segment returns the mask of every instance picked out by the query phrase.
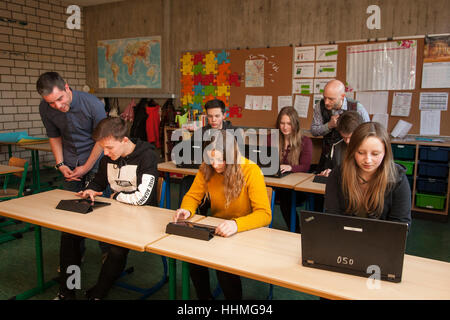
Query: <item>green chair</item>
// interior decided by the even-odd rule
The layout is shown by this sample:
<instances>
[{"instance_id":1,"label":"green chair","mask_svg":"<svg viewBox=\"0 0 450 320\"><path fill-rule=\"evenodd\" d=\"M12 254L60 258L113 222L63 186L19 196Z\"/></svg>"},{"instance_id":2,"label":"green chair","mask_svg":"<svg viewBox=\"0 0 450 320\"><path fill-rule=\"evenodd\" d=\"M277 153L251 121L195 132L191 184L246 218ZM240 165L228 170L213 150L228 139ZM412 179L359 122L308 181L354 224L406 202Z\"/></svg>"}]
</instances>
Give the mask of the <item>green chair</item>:
<instances>
[{"instance_id":1,"label":"green chair","mask_svg":"<svg viewBox=\"0 0 450 320\"><path fill-rule=\"evenodd\" d=\"M19 158L11 157L8 164L9 166L22 167L24 168L24 171L19 173L7 174L4 181L3 188L0 194L0 201L3 201L15 198L22 197L23 195L28 168L28 162L24 159ZM8 188L10 185L11 178L15 178L16 176L19 180L19 185L14 188Z\"/></svg>"},{"instance_id":2,"label":"green chair","mask_svg":"<svg viewBox=\"0 0 450 320\"><path fill-rule=\"evenodd\" d=\"M20 158L10 157L8 166L23 167L25 171L18 173L14 173L5 175L5 177L2 190L0 192L0 201L4 201L16 198L22 197L24 192L26 179L28 168L28 161ZM30 225L28 224L23 228L19 230L7 231L3 229L5 227L22 223L21 221L17 221L12 219L4 219L6 220L0 223L0 243L16 239L21 238L23 232L31 231L32 229ZM11 186L16 188L10 188Z\"/></svg>"}]
</instances>

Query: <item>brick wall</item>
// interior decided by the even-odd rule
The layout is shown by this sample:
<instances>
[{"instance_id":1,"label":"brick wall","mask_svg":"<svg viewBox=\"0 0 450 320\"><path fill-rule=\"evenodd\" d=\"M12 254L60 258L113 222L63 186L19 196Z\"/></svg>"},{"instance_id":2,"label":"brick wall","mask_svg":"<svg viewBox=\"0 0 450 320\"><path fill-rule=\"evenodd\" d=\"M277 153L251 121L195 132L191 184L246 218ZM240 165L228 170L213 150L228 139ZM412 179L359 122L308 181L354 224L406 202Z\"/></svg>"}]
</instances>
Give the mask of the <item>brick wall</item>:
<instances>
[{"instance_id":1,"label":"brick wall","mask_svg":"<svg viewBox=\"0 0 450 320\"><path fill-rule=\"evenodd\" d=\"M36 90L36 82L40 74L49 71L55 71L61 74L72 89L80 90L86 82L84 33L83 26L83 12L81 12L81 30L71 30L66 27L66 21L69 16L66 12L67 4L57 0L0 0L0 132L27 131L29 135L41 137L45 137L45 130L39 114L38 106L41 99ZM53 154L46 152L40 152L40 163L54 164ZM13 156L31 159L30 152L13 146ZM8 160L7 146L0 146L0 163L6 164ZM26 25L3 20L7 19L19 21L27 21Z\"/></svg>"}]
</instances>

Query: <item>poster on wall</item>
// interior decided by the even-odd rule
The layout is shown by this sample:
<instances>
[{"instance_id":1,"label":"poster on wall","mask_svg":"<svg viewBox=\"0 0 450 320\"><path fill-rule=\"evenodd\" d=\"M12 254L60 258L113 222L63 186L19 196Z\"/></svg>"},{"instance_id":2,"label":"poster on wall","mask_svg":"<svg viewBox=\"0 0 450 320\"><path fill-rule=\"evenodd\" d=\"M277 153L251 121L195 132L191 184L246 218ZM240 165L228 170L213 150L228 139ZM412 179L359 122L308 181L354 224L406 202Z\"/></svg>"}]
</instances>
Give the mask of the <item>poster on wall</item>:
<instances>
[{"instance_id":1,"label":"poster on wall","mask_svg":"<svg viewBox=\"0 0 450 320\"><path fill-rule=\"evenodd\" d=\"M264 87L264 60L262 59L258 59L256 60L246 60L245 63L245 87Z\"/></svg>"},{"instance_id":2,"label":"poster on wall","mask_svg":"<svg viewBox=\"0 0 450 320\"><path fill-rule=\"evenodd\" d=\"M446 36L425 37L424 54L423 75L421 88L450 88L450 36Z\"/></svg>"},{"instance_id":3,"label":"poster on wall","mask_svg":"<svg viewBox=\"0 0 450 320\"><path fill-rule=\"evenodd\" d=\"M296 62L309 61L314 61L315 57L315 47L313 46L309 46L305 47L295 47L294 52L294 61Z\"/></svg>"},{"instance_id":4,"label":"poster on wall","mask_svg":"<svg viewBox=\"0 0 450 320\"><path fill-rule=\"evenodd\" d=\"M239 75L235 72L231 72L231 60L229 52L223 50L219 52L210 51L208 52L187 52L183 53L180 60L181 64L181 101L182 109L202 112L206 102L213 99L219 99L226 105L226 116L240 115L239 106L230 106L231 86L241 86L241 81Z\"/></svg>"},{"instance_id":5,"label":"poster on wall","mask_svg":"<svg viewBox=\"0 0 450 320\"><path fill-rule=\"evenodd\" d=\"M317 46L316 56L316 60L319 61L337 60L338 50L338 45L325 45L321 46Z\"/></svg>"},{"instance_id":6,"label":"poster on wall","mask_svg":"<svg viewBox=\"0 0 450 320\"><path fill-rule=\"evenodd\" d=\"M313 78L314 76L314 66L315 66L314 62L310 62L312 63L294 63L294 67L293 74L294 78Z\"/></svg>"},{"instance_id":7,"label":"poster on wall","mask_svg":"<svg viewBox=\"0 0 450 320\"><path fill-rule=\"evenodd\" d=\"M122 39L106 40L101 40L97 42L98 71L99 77L99 88L162 88L161 75L161 36L154 36L152 37L143 37Z\"/></svg>"},{"instance_id":8,"label":"poster on wall","mask_svg":"<svg viewBox=\"0 0 450 320\"><path fill-rule=\"evenodd\" d=\"M393 90L411 90L415 89L417 42L416 40L401 40L381 43L347 46L347 53L346 78L348 83L348 87L356 91Z\"/></svg>"},{"instance_id":9,"label":"poster on wall","mask_svg":"<svg viewBox=\"0 0 450 320\"><path fill-rule=\"evenodd\" d=\"M337 67L337 62L318 62L320 63L316 63L315 73L315 77L320 78L332 78L336 77Z\"/></svg>"},{"instance_id":10,"label":"poster on wall","mask_svg":"<svg viewBox=\"0 0 450 320\"><path fill-rule=\"evenodd\" d=\"M312 94L314 90L313 85L313 79L294 79L293 82L293 88L292 90L293 94Z\"/></svg>"}]
</instances>

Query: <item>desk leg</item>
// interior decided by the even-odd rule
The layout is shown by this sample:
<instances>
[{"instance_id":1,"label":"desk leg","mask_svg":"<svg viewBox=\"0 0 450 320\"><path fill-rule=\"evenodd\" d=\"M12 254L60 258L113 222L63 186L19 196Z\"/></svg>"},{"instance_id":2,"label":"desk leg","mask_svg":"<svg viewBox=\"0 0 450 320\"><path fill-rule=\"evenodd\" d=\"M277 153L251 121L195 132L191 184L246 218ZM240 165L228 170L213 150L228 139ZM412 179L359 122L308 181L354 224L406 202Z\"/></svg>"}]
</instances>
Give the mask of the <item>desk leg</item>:
<instances>
[{"instance_id":1,"label":"desk leg","mask_svg":"<svg viewBox=\"0 0 450 320\"><path fill-rule=\"evenodd\" d=\"M35 172L36 166L35 155L34 150L31 150L31 156L32 174L32 185L33 193L36 193L36 170Z\"/></svg>"},{"instance_id":2,"label":"desk leg","mask_svg":"<svg viewBox=\"0 0 450 320\"><path fill-rule=\"evenodd\" d=\"M163 175L165 175L166 185L166 191L165 195L166 199L166 206L164 206L168 209L170 209L171 194L170 193L170 173L167 172Z\"/></svg>"},{"instance_id":3,"label":"desk leg","mask_svg":"<svg viewBox=\"0 0 450 320\"><path fill-rule=\"evenodd\" d=\"M273 220L273 215L275 200L275 196L276 196L275 192L275 188L272 188L272 192L271 207L271 221L269 227L270 228L272 228Z\"/></svg>"},{"instance_id":4,"label":"desk leg","mask_svg":"<svg viewBox=\"0 0 450 320\"><path fill-rule=\"evenodd\" d=\"M37 150L31 150L32 158L32 169L33 189L33 193L38 193L41 191L40 186L40 178L39 165L40 167L39 160L39 151Z\"/></svg>"},{"instance_id":5,"label":"desk leg","mask_svg":"<svg viewBox=\"0 0 450 320\"><path fill-rule=\"evenodd\" d=\"M40 179L40 167L39 156L39 152L38 150L34 150L35 154L36 173L36 178L37 192L38 194L41 190Z\"/></svg>"},{"instance_id":6,"label":"desk leg","mask_svg":"<svg viewBox=\"0 0 450 320\"><path fill-rule=\"evenodd\" d=\"M169 299L172 300L176 300L176 260L172 258L168 258L169 270Z\"/></svg>"},{"instance_id":7,"label":"desk leg","mask_svg":"<svg viewBox=\"0 0 450 320\"><path fill-rule=\"evenodd\" d=\"M39 164L39 155L37 150L31 150L32 162L32 171L33 193L39 193L40 191L40 183Z\"/></svg>"},{"instance_id":8,"label":"desk leg","mask_svg":"<svg viewBox=\"0 0 450 320\"><path fill-rule=\"evenodd\" d=\"M291 232L295 232L296 220L296 192L293 188L291 191L291 213L290 230Z\"/></svg>"},{"instance_id":9,"label":"desk leg","mask_svg":"<svg viewBox=\"0 0 450 320\"><path fill-rule=\"evenodd\" d=\"M49 281L46 283L44 283L43 261L42 248L41 227L36 225L35 226L35 248L36 256L37 278L37 287L34 288L20 294L9 299L12 300L22 300L27 299L37 294L41 293L56 283L54 280Z\"/></svg>"},{"instance_id":10,"label":"desk leg","mask_svg":"<svg viewBox=\"0 0 450 320\"><path fill-rule=\"evenodd\" d=\"M185 300L189 300L190 298L190 280L189 263L183 261L182 264L182 299Z\"/></svg>"},{"instance_id":11,"label":"desk leg","mask_svg":"<svg viewBox=\"0 0 450 320\"><path fill-rule=\"evenodd\" d=\"M308 199L309 205L308 209L311 211L315 211L315 195L313 194L308 194Z\"/></svg>"}]
</instances>

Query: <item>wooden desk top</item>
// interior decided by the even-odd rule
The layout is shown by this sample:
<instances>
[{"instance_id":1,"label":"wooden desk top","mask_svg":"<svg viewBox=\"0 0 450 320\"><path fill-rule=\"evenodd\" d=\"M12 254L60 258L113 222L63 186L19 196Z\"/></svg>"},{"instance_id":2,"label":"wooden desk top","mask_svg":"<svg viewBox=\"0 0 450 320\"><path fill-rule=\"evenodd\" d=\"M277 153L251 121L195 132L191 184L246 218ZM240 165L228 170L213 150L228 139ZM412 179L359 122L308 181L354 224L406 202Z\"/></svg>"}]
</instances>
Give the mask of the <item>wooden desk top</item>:
<instances>
[{"instance_id":1,"label":"wooden desk top","mask_svg":"<svg viewBox=\"0 0 450 320\"><path fill-rule=\"evenodd\" d=\"M87 214L83 214L55 209L61 199L77 199L78 197L72 192L60 190L53 190L7 201L0 202L0 215L58 230L109 243L139 251L144 251L146 245L166 236L165 229L168 222L172 221L172 216L174 211L155 207L127 205L111 199L99 198L101 202L112 202L111 206L94 209L94 211Z\"/></svg>"},{"instance_id":2,"label":"wooden desk top","mask_svg":"<svg viewBox=\"0 0 450 320\"><path fill-rule=\"evenodd\" d=\"M17 173L25 171L23 167L18 167L6 165L0 165L0 175L2 174Z\"/></svg>"},{"instance_id":3,"label":"wooden desk top","mask_svg":"<svg viewBox=\"0 0 450 320\"><path fill-rule=\"evenodd\" d=\"M17 146L25 149L34 150L51 152L52 151L51 148L50 143L47 141L40 143L33 143L21 144L17 144Z\"/></svg>"},{"instance_id":4,"label":"wooden desk top","mask_svg":"<svg viewBox=\"0 0 450 320\"><path fill-rule=\"evenodd\" d=\"M15 145L20 146L32 144L41 144L48 143L49 140L47 139L43 139L39 140L31 140L24 142L14 142L0 141L0 144L3 145Z\"/></svg>"},{"instance_id":5,"label":"wooden desk top","mask_svg":"<svg viewBox=\"0 0 450 320\"><path fill-rule=\"evenodd\" d=\"M299 191L312 193L321 194L325 194L325 189L326 185L324 184L312 182L315 176L313 173L312 176L305 180L295 186L294 190Z\"/></svg>"},{"instance_id":6,"label":"wooden desk top","mask_svg":"<svg viewBox=\"0 0 450 320\"><path fill-rule=\"evenodd\" d=\"M308 173L299 172L295 173L292 173L287 175L282 178L268 177L264 177L265 182L267 186L284 188L289 189L294 189L295 186L305 180L309 178L312 174Z\"/></svg>"},{"instance_id":7,"label":"wooden desk top","mask_svg":"<svg viewBox=\"0 0 450 320\"><path fill-rule=\"evenodd\" d=\"M367 299L371 300L386 299L450 299L450 263L405 255L402 282L400 283L380 282L380 289L369 289L366 284L367 278L305 267L301 266L301 235L294 233L268 228L260 228L236 234L229 238L215 237L209 241L205 241L171 235L151 244L146 247L146 251L164 255L189 262L240 275L248 278L331 299ZM203 224L217 225L221 220L213 217L207 217L199 222Z\"/></svg>"},{"instance_id":8,"label":"wooden desk top","mask_svg":"<svg viewBox=\"0 0 450 320\"><path fill-rule=\"evenodd\" d=\"M198 171L198 169L179 168L171 161L166 161L168 162L158 163L157 167L158 171L164 172L175 173L186 175L196 175Z\"/></svg>"},{"instance_id":9,"label":"wooden desk top","mask_svg":"<svg viewBox=\"0 0 450 320\"><path fill-rule=\"evenodd\" d=\"M446 140L444 140L444 142L438 141L434 141L414 140L394 139L393 140L392 138L391 143L396 144L403 144L412 145L419 146L417 145L426 146L433 146L446 147L450 147L450 141Z\"/></svg>"},{"instance_id":10,"label":"wooden desk top","mask_svg":"<svg viewBox=\"0 0 450 320\"><path fill-rule=\"evenodd\" d=\"M267 186L285 188L289 189L293 189L296 185L305 180L309 178L314 174L306 173L292 173L282 178L268 177L264 177ZM165 172L176 173L186 175L197 175L198 169L177 168L173 162L170 161L166 162L157 164L158 171Z\"/></svg>"}]
</instances>

